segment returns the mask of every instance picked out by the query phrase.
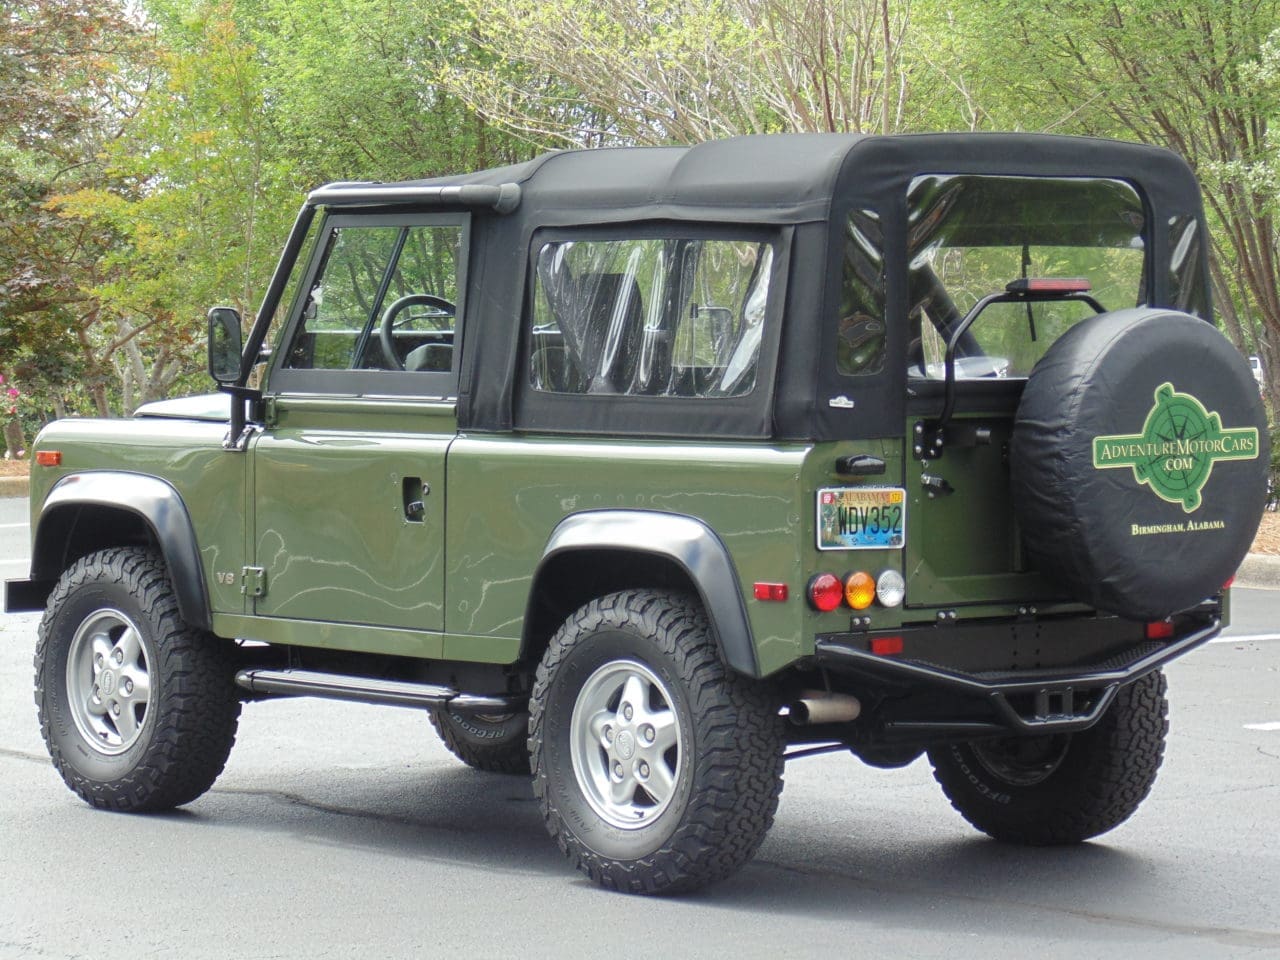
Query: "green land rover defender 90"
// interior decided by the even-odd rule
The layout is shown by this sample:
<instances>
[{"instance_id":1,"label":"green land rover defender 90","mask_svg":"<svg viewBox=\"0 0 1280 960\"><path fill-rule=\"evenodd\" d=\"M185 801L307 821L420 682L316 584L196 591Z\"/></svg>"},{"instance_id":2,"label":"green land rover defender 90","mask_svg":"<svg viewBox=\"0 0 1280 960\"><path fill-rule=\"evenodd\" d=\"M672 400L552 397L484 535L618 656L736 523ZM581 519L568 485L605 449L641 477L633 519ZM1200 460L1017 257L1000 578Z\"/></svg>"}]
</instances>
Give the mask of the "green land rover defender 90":
<instances>
[{"instance_id":1,"label":"green land rover defender 90","mask_svg":"<svg viewBox=\"0 0 1280 960\"><path fill-rule=\"evenodd\" d=\"M31 487L33 553L29 577L7 583L6 610L44 610L35 658L40 728L68 787L96 807L151 812L193 801L223 770L244 699L312 695L423 708L456 756L479 770L530 774L547 826L569 859L599 885L641 893L688 890L731 874L753 855L774 818L785 758L842 749L877 767L901 767L925 753L953 806L980 831L1017 844L1075 843L1107 831L1133 814L1155 780L1167 731L1163 665L1216 635L1228 618L1228 586L1262 516L1269 458L1264 413L1248 364L1211 324L1205 223L1195 180L1180 158L1142 145L1048 136L792 134L669 147L559 152L503 169L403 184L332 184L307 197L245 343L235 310L210 311L210 369L223 394L149 404L128 420L59 420L41 433Z\"/></svg>"}]
</instances>

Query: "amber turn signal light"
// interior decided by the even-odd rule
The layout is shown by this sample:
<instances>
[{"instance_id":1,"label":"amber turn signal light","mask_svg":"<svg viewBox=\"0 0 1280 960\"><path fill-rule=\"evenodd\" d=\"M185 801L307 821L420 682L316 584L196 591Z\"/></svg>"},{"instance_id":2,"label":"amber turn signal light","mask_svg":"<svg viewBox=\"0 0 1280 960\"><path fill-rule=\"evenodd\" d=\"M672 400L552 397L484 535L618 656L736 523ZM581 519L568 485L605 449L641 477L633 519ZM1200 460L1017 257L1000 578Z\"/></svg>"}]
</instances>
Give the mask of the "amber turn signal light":
<instances>
[{"instance_id":1,"label":"amber turn signal light","mask_svg":"<svg viewBox=\"0 0 1280 960\"><path fill-rule=\"evenodd\" d=\"M858 571L848 574L844 582L844 598L850 607L856 610L863 610L869 607L875 598L876 590L876 581L868 572Z\"/></svg>"},{"instance_id":2,"label":"amber turn signal light","mask_svg":"<svg viewBox=\"0 0 1280 960\"><path fill-rule=\"evenodd\" d=\"M43 450L37 452L35 458L37 465L42 466L57 466L61 465L62 459L61 451Z\"/></svg>"}]
</instances>

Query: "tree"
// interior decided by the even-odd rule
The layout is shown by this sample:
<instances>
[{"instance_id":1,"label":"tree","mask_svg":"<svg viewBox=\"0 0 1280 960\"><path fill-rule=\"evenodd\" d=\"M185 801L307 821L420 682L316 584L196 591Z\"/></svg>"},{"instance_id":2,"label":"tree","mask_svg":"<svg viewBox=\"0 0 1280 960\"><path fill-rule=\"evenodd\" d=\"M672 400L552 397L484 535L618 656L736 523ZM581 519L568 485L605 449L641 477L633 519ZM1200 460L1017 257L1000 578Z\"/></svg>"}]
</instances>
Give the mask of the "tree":
<instances>
[{"instance_id":1,"label":"tree","mask_svg":"<svg viewBox=\"0 0 1280 960\"><path fill-rule=\"evenodd\" d=\"M85 219L58 217L49 202L61 192L105 182L99 154L126 120L145 81L146 37L113 0L17 0L0 13L0 320L0 365L13 377L19 368L53 378L54 397L59 403L82 391L99 394L108 374L98 347L99 306L90 291L99 280L102 255L115 243L112 231Z\"/></svg>"},{"instance_id":2,"label":"tree","mask_svg":"<svg viewBox=\"0 0 1280 960\"><path fill-rule=\"evenodd\" d=\"M265 284L298 194L280 157L276 134L263 91L262 66L256 47L242 37L225 4L203 8L165 31L170 43L156 54L156 76L145 100L104 154L112 182L61 196L55 203L60 214L105 225L120 241L102 257L106 275L92 288L98 302L111 316L119 333L110 355L119 388L121 408L128 413L139 403L164 396L185 372L200 368L203 355L203 313L213 303L230 303L247 315Z\"/></svg>"},{"instance_id":3,"label":"tree","mask_svg":"<svg viewBox=\"0 0 1280 960\"><path fill-rule=\"evenodd\" d=\"M443 63L440 79L488 118L534 141L571 144L688 142L739 134L787 130L889 132L911 125L908 69L902 58L909 6L904 0L812 0L799 4L776 0L662 0L645 4L608 0L584 8L573 0L506 0L477 5L476 33L480 47L506 68L494 71L484 62Z\"/></svg>"},{"instance_id":4,"label":"tree","mask_svg":"<svg viewBox=\"0 0 1280 960\"><path fill-rule=\"evenodd\" d=\"M1277 136L1274 125L1280 118L1280 0L1116 0L1103 4L1085 0L1000 0L971 6L955 18L942 72L976 94L982 126L1119 136L1167 146L1186 158L1201 180L1211 226L1212 268L1218 311L1238 348L1262 353L1270 370L1280 372L1280 236L1277 232ZM1280 409L1280 377L1269 377L1273 409Z\"/></svg>"}]
</instances>

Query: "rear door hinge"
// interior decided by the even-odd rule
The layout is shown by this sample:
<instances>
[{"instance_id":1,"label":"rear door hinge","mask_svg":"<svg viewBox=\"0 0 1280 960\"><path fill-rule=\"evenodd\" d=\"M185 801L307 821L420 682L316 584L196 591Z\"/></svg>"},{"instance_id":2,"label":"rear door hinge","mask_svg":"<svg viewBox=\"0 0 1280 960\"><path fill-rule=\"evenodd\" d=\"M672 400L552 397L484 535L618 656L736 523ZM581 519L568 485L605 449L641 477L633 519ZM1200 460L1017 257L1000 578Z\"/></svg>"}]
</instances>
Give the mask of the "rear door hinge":
<instances>
[{"instance_id":1,"label":"rear door hinge","mask_svg":"<svg viewBox=\"0 0 1280 960\"><path fill-rule=\"evenodd\" d=\"M241 581L241 593L249 597L258 598L265 596L266 592L266 576L264 567L246 566L242 568Z\"/></svg>"}]
</instances>

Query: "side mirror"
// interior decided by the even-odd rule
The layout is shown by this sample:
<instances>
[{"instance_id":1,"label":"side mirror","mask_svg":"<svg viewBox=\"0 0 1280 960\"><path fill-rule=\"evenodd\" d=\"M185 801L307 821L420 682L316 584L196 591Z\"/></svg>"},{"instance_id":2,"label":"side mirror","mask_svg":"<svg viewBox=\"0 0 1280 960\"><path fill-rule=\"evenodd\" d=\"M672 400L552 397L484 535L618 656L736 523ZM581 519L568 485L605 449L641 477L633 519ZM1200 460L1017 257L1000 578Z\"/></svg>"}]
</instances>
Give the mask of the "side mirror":
<instances>
[{"instance_id":1,"label":"side mirror","mask_svg":"<svg viewBox=\"0 0 1280 960\"><path fill-rule=\"evenodd\" d=\"M242 339L241 318L237 309L220 306L211 308L208 313L208 362L209 372L213 379L221 385L233 384L239 379L241 367Z\"/></svg>"}]
</instances>

